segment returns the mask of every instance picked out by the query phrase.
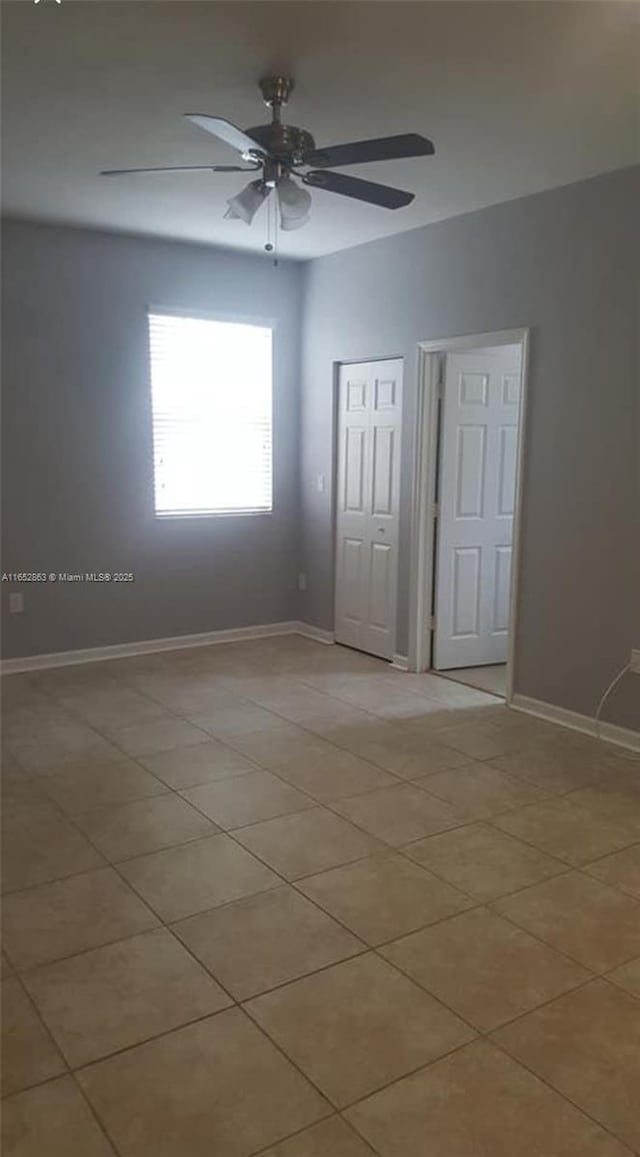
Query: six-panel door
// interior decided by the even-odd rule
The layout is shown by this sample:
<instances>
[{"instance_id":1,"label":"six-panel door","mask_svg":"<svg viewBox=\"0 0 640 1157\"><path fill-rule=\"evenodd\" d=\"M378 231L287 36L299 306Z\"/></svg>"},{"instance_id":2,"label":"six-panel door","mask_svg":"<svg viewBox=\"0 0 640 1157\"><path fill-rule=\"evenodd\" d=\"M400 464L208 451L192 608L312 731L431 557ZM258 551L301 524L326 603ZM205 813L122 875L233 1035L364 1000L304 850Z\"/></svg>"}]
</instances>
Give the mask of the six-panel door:
<instances>
[{"instance_id":1,"label":"six-panel door","mask_svg":"<svg viewBox=\"0 0 640 1157\"><path fill-rule=\"evenodd\" d=\"M521 355L520 346L501 346L447 355L445 365L443 416L440 449L439 517L437 539L434 668L444 669L505 662L507 654L510 602L511 562L521 380Z\"/></svg>"},{"instance_id":2,"label":"six-panel door","mask_svg":"<svg viewBox=\"0 0 640 1157\"><path fill-rule=\"evenodd\" d=\"M402 383L402 359L394 359L341 366L339 383L338 467L336 533L336 607L335 636L337 641L384 658L391 658L394 650L397 571Z\"/></svg>"}]
</instances>

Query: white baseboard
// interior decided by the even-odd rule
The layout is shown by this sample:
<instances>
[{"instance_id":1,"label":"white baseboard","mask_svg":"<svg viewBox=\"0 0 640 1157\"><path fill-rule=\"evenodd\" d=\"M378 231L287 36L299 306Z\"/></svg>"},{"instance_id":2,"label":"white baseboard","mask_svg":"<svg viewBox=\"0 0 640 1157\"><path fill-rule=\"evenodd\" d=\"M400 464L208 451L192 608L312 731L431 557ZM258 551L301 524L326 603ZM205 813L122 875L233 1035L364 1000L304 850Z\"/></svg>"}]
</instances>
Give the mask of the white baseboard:
<instances>
[{"instance_id":1,"label":"white baseboard","mask_svg":"<svg viewBox=\"0 0 640 1157\"><path fill-rule=\"evenodd\" d=\"M640 752L640 732L605 722L601 722L599 728L599 734L602 739L628 748L632 750Z\"/></svg>"},{"instance_id":2,"label":"white baseboard","mask_svg":"<svg viewBox=\"0 0 640 1157\"><path fill-rule=\"evenodd\" d=\"M323 644L330 645L335 644L335 639L334 632L326 630L310 624L299 622L295 624L296 629L295 633L312 640Z\"/></svg>"},{"instance_id":3,"label":"white baseboard","mask_svg":"<svg viewBox=\"0 0 640 1157\"><path fill-rule=\"evenodd\" d=\"M0 666L0 673L6 675L142 655L195 647L200 647L270 637L290 635L300 635L325 644L334 643L333 634L311 625L296 621L280 622L173 637L140 641L92 648L29 656L3 660Z\"/></svg>"},{"instance_id":4,"label":"white baseboard","mask_svg":"<svg viewBox=\"0 0 640 1157\"><path fill-rule=\"evenodd\" d=\"M394 669L404 672L409 672L409 661L408 656L397 653L393 654L391 665Z\"/></svg>"},{"instance_id":5,"label":"white baseboard","mask_svg":"<svg viewBox=\"0 0 640 1157\"><path fill-rule=\"evenodd\" d=\"M640 732L603 721L598 722L592 717L586 716L555 705L519 694L514 694L510 704L512 708L585 734L598 736L603 740L640 752Z\"/></svg>"}]
</instances>

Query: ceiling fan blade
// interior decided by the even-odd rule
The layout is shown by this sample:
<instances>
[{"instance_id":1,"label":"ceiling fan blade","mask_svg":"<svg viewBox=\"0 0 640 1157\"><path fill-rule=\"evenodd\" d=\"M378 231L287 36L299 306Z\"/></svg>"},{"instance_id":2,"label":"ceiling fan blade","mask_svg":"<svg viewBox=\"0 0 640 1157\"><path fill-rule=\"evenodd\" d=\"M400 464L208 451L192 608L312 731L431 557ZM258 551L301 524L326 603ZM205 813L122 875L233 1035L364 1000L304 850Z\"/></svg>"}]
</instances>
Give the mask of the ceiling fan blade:
<instances>
[{"instance_id":1,"label":"ceiling fan blade","mask_svg":"<svg viewBox=\"0 0 640 1157\"><path fill-rule=\"evenodd\" d=\"M433 142L417 134L410 133L394 136L349 143L315 150L305 156L305 163L322 167L331 167L419 156L433 155L435 151Z\"/></svg>"},{"instance_id":2,"label":"ceiling fan blade","mask_svg":"<svg viewBox=\"0 0 640 1157\"><path fill-rule=\"evenodd\" d=\"M142 168L120 169L101 171L99 175L108 177L134 174L186 172L251 172L256 170L260 165L256 165L247 167L237 166L177 166Z\"/></svg>"},{"instance_id":3,"label":"ceiling fan blade","mask_svg":"<svg viewBox=\"0 0 640 1157\"><path fill-rule=\"evenodd\" d=\"M390 209L397 209L411 203L414 199L414 194L410 193L388 186L337 173L320 170L313 170L301 177L305 184Z\"/></svg>"},{"instance_id":4,"label":"ceiling fan blade","mask_svg":"<svg viewBox=\"0 0 640 1157\"><path fill-rule=\"evenodd\" d=\"M244 155L251 153L265 155L265 150L255 141L240 129L225 119L201 114L184 114L192 123L217 137Z\"/></svg>"}]
</instances>

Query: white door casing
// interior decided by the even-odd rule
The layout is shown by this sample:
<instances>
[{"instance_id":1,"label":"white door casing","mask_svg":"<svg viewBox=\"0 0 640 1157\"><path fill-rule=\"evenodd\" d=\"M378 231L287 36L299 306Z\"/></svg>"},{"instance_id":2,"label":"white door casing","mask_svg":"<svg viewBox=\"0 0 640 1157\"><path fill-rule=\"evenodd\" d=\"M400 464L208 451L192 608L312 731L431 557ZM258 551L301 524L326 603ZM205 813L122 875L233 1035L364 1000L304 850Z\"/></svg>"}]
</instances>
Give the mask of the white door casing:
<instances>
[{"instance_id":1,"label":"white door casing","mask_svg":"<svg viewBox=\"0 0 640 1157\"><path fill-rule=\"evenodd\" d=\"M336 597L335 640L383 658L392 658L395 642L399 506L402 385L402 358L340 366L339 379L337 501L336 524Z\"/></svg>"},{"instance_id":2,"label":"white door casing","mask_svg":"<svg viewBox=\"0 0 640 1157\"><path fill-rule=\"evenodd\" d=\"M513 520L515 496L522 356L520 346L506 345L447 354L445 361L442 431L441 435L438 537L435 598L434 667L439 670L506 662L509 625Z\"/></svg>"}]
</instances>

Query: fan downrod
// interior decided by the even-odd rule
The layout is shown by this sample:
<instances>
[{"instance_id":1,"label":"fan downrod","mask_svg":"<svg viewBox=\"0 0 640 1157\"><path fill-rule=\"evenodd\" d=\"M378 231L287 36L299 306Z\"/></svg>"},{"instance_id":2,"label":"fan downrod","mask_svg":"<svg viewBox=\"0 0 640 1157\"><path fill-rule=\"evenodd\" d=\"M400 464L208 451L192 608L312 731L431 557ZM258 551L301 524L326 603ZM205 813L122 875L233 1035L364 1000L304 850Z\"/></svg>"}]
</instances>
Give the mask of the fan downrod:
<instances>
[{"instance_id":1,"label":"fan downrod","mask_svg":"<svg viewBox=\"0 0 640 1157\"><path fill-rule=\"evenodd\" d=\"M277 115L277 110L286 105L294 86L293 79L281 76L273 76L264 78L259 81L259 86L263 99L264 103L274 111L274 119Z\"/></svg>"},{"instance_id":2,"label":"fan downrod","mask_svg":"<svg viewBox=\"0 0 640 1157\"><path fill-rule=\"evenodd\" d=\"M286 104L294 86L293 79L281 76L274 76L261 79L259 85L265 104L272 109L272 119L270 124L248 128L245 132L269 154L270 158L288 170L294 165L304 163L305 155L313 151L315 147L314 139L307 131L298 127L284 124L281 120L281 110Z\"/></svg>"}]
</instances>

